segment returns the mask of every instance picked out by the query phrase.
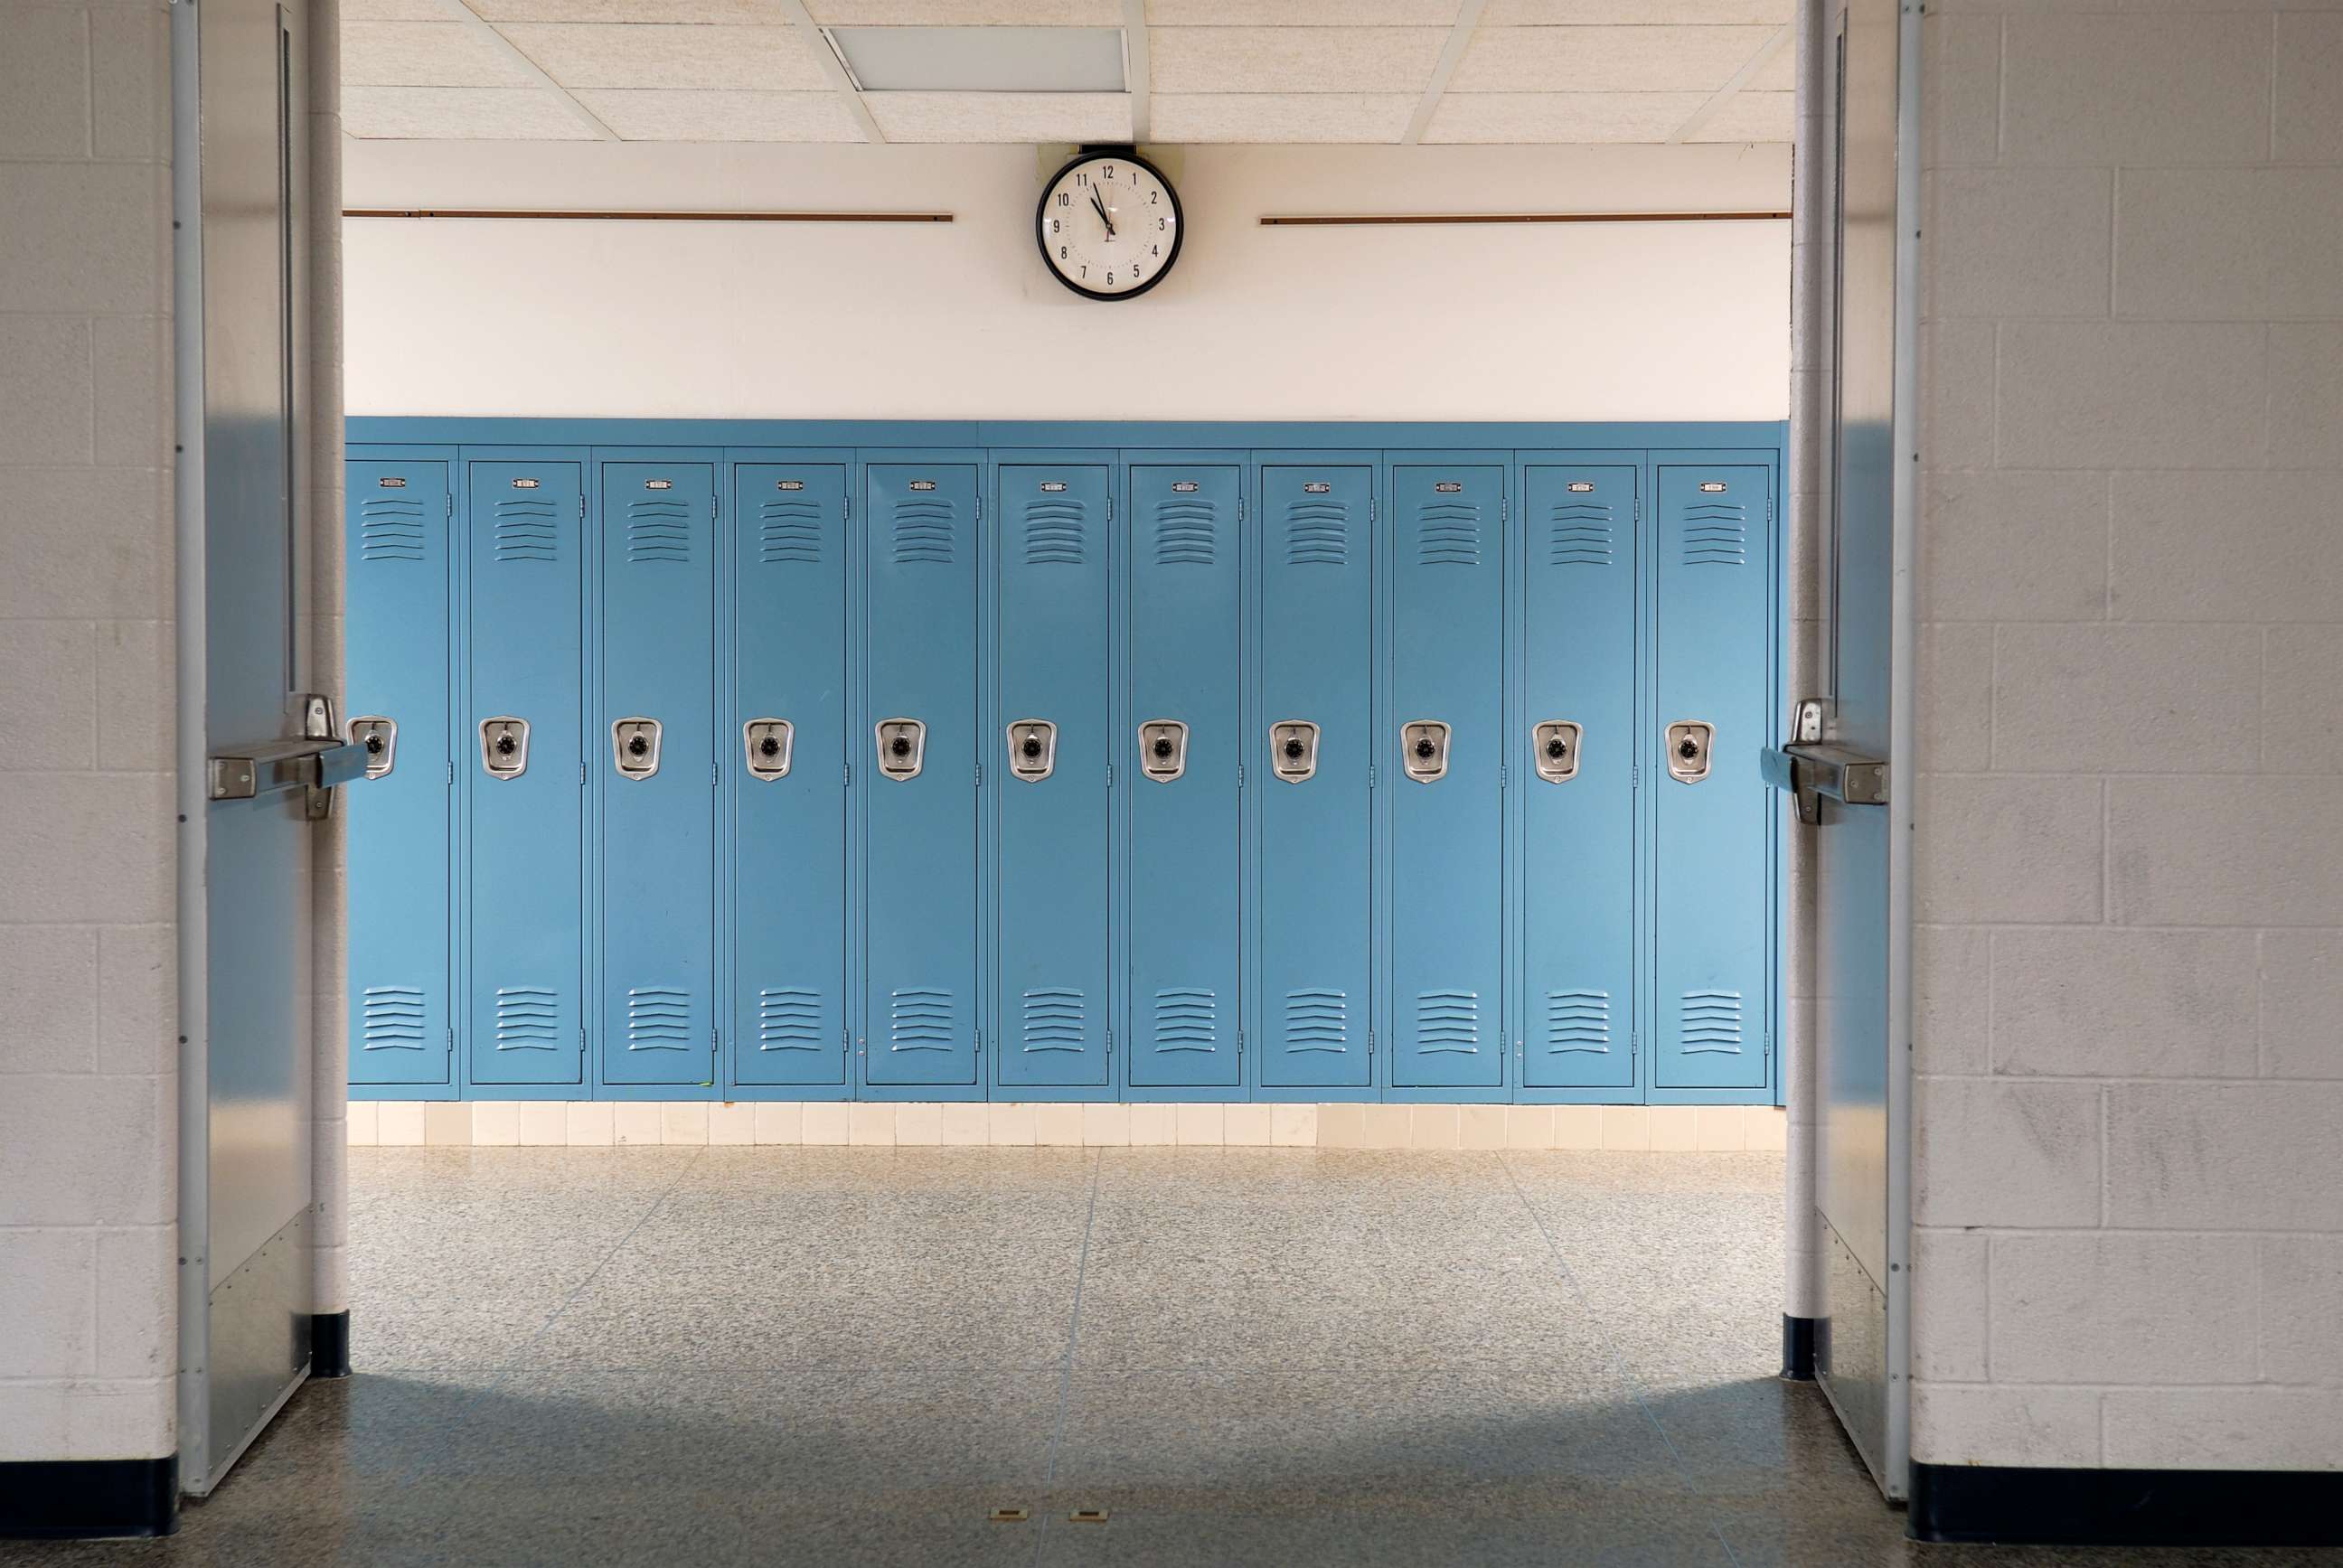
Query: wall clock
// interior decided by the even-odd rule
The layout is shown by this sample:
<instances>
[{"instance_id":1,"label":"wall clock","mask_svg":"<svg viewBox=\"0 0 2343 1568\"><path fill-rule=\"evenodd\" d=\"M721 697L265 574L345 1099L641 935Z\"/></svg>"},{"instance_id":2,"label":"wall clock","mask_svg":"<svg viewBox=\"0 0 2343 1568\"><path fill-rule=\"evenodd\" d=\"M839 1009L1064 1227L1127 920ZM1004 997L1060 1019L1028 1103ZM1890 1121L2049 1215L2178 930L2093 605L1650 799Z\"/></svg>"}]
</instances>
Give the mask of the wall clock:
<instances>
[{"instance_id":1,"label":"wall clock","mask_svg":"<svg viewBox=\"0 0 2343 1568\"><path fill-rule=\"evenodd\" d=\"M1036 238L1047 266L1064 286L1089 299L1131 299L1153 287L1175 265L1182 244L1182 215L1176 191L1159 169L1127 148L1086 149L1065 165L1043 190L1036 216Z\"/></svg>"}]
</instances>

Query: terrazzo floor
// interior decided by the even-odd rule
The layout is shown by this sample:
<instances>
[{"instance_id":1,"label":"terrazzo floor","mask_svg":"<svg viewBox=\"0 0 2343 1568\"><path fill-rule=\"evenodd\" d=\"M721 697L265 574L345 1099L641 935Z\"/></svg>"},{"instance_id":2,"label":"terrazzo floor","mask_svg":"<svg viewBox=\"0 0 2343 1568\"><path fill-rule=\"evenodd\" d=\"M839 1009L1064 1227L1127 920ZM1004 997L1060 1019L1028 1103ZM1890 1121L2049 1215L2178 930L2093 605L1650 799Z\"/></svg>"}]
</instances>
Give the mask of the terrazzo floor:
<instances>
[{"instance_id":1,"label":"terrazzo floor","mask_svg":"<svg viewBox=\"0 0 2343 1568\"><path fill-rule=\"evenodd\" d=\"M1924 1546L1906 1542L1813 1387L1778 1382L1782 1168L1779 1155L1203 1150L709 1148L351 1150L354 1378L307 1386L222 1488L162 1543L0 1543L0 1563L186 1564L2237 1564L2304 1562L2303 1553L2070 1552Z\"/></svg>"}]
</instances>

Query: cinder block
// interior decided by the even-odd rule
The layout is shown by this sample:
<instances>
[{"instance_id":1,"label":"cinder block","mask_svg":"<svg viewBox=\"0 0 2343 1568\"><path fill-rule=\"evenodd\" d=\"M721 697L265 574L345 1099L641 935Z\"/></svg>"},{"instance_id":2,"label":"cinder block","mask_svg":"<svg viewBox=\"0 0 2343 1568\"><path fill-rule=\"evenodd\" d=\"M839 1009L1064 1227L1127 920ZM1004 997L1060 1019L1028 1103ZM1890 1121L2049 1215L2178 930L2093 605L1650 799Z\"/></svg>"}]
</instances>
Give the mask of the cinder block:
<instances>
[{"instance_id":1,"label":"cinder block","mask_svg":"<svg viewBox=\"0 0 2343 1568\"><path fill-rule=\"evenodd\" d=\"M2255 1374L2254 1241L2251 1237L2072 1232L2065 1234L1996 1236L1990 1241L1990 1353L1993 1376L1999 1381L2201 1385L2249 1381Z\"/></svg>"},{"instance_id":2,"label":"cinder block","mask_svg":"<svg viewBox=\"0 0 2343 1568\"><path fill-rule=\"evenodd\" d=\"M2094 1468L2099 1461L2099 1393L2090 1390L2021 1386L1950 1385L1918 1382L1913 1391L1913 1457L1917 1462L2055 1468Z\"/></svg>"},{"instance_id":3,"label":"cinder block","mask_svg":"<svg viewBox=\"0 0 2343 1568\"><path fill-rule=\"evenodd\" d=\"M1139 1102L1130 1107L1130 1141L1131 1145L1159 1147L1175 1145L1178 1141L1177 1106L1163 1102Z\"/></svg>"},{"instance_id":4,"label":"cinder block","mask_svg":"<svg viewBox=\"0 0 2343 1568\"><path fill-rule=\"evenodd\" d=\"M177 927L173 924L104 927L98 933L99 1032L98 1071L113 1073L176 1073L178 1058L178 1020Z\"/></svg>"},{"instance_id":5,"label":"cinder block","mask_svg":"<svg viewBox=\"0 0 2343 1568\"><path fill-rule=\"evenodd\" d=\"M2113 173L2105 167L1940 169L1930 173L1926 226L1932 265L1923 272L1931 318L2025 317L2106 317L2109 310L2114 217ZM2127 174L2126 206L2128 214L2130 189ZM2131 251L2126 251L2128 281Z\"/></svg>"},{"instance_id":6,"label":"cinder block","mask_svg":"<svg viewBox=\"0 0 2343 1568\"><path fill-rule=\"evenodd\" d=\"M2094 626L2002 626L1996 635L1992 715L1994 767L2020 773L2250 772L2257 767L2260 729L2261 630L2252 627L2097 625Z\"/></svg>"},{"instance_id":7,"label":"cinder block","mask_svg":"<svg viewBox=\"0 0 2343 1568\"><path fill-rule=\"evenodd\" d=\"M2343 1236L2268 1236L2258 1240L2259 1271L2260 1376L2279 1383L2343 1386Z\"/></svg>"},{"instance_id":8,"label":"cinder block","mask_svg":"<svg viewBox=\"0 0 2343 1568\"><path fill-rule=\"evenodd\" d=\"M1309 1104L1274 1104L1270 1107L1271 1144L1281 1147L1316 1147L1319 1142L1319 1107Z\"/></svg>"},{"instance_id":9,"label":"cinder block","mask_svg":"<svg viewBox=\"0 0 2343 1568\"><path fill-rule=\"evenodd\" d=\"M2270 102L2269 23L2266 15L2019 14L2007 16L2005 34L2001 156L2006 163L2046 165L2218 166L2258 161L2268 151Z\"/></svg>"},{"instance_id":10,"label":"cinder block","mask_svg":"<svg viewBox=\"0 0 2343 1568\"><path fill-rule=\"evenodd\" d=\"M476 1101L471 1104L471 1143L480 1146L518 1146L520 1141L520 1107L518 1101Z\"/></svg>"},{"instance_id":11,"label":"cinder block","mask_svg":"<svg viewBox=\"0 0 2343 1568\"><path fill-rule=\"evenodd\" d=\"M2343 14L2280 11L2277 17L2274 156L2286 163L2343 163Z\"/></svg>"},{"instance_id":12,"label":"cinder block","mask_svg":"<svg viewBox=\"0 0 2343 1568\"><path fill-rule=\"evenodd\" d=\"M1082 1105L1082 1138L1085 1145L1105 1147L1128 1146L1131 1141L1131 1108L1128 1104L1094 1102Z\"/></svg>"},{"instance_id":13,"label":"cinder block","mask_svg":"<svg viewBox=\"0 0 2343 1568\"><path fill-rule=\"evenodd\" d=\"M469 1146L472 1142L473 1105L461 1101L430 1101L424 1104L424 1142L431 1146Z\"/></svg>"},{"instance_id":14,"label":"cinder block","mask_svg":"<svg viewBox=\"0 0 2343 1568\"><path fill-rule=\"evenodd\" d=\"M0 1384L0 1462L102 1459L170 1453L175 1442L176 1375L156 1378L113 1381L91 1379Z\"/></svg>"},{"instance_id":15,"label":"cinder block","mask_svg":"<svg viewBox=\"0 0 2343 1568\"><path fill-rule=\"evenodd\" d=\"M749 1102L726 1101L709 1104L708 1109L708 1143L712 1146L748 1146L755 1144L754 1107Z\"/></svg>"},{"instance_id":16,"label":"cinder block","mask_svg":"<svg viewBox=\"0 0 2343 1568\"><path fill-rule=\"evenodd\" d=\"M11 1328L0 1340L0 1378L87 1376L96 1369L98 1350L94 1332L97 1304L96 1232L85 1229L42 1229L0 1230L0 1312Z\"/></svg>"},{"instance_id":17,"label":"cinder block","mask_svg":"<svg viewBox=\"0 0 2343 1568\"><path fill-rule=\"evenodd\" d=\"M617 1141L617 1112L615 1103L607 1101L576 1101L559 1102L525 1101L524 1119L525 1134L532 1112L539 1106L558 1103L562 1112L562 1141L571 1146L592 1147L613 1147Z\"/></svg>"},{"instance_id":18,"label":"cinder block","mask_svg":"<svg viewBox=\"0 0 2343 1568\"><path fill-rule=\"evenodd\" d=\"M90 152L86 7L67 5L12 7L7 25L9 51L0 57L0 158L72 160L86 157Z\"/></svg>"},{"instance_id":19,"label":"cinder block","mask_svg":"<svg viewBox=\"0 0 2343 1568\"><path fill-rule=\"evenodd\" d=\"M658 1146L663 1143L663 1119L659 1103L655 1101L621 1101L612 1102L614 1141L618 1146Z\"/></svg>"},{"instance_id":20,"label":"cinder block","mask_svg":"<svg viewBox=\"0 0 2343 1568\"><path fill-rule=\"evenodd\" d=\"M2343 323L2290 323L2272 327L2269 347L2269 449L2276 464L2343 469Z\"/></svg>"},{"instance_id":21,"label":"cinder block","mask_svg":"<svg viewBox=\"0 0 2343 1568\"><path fill-rule=\"evenodd\" d=\"M995 1102L989 1107L988 1131L990 1144L1000 1146L1031 1146L1036 1141L1036 1119L1034 1106L1024 1102Z\"/></svg>"},{"instance_id":22,"label":"cinder block","mask_svg":"<svg viewBox=\"0 0 2343 1568\"><path fill-rule=\"evenodd\" d=\"M1994 741L1995 628L1986 624L1935 623L1919 628L1919 673L1916 687L1917 755L1925 770L1951 772L1974 771L1987 768Z\"/></svg>"},{"instance_id":23,"label":"cinder block","mask_svg":"<svg viewBox=\"0 0 2343 1568\"><path fill-rule=\"evenodd\" d=\"M2100 1216L2099 1088L2091 1084L1961 1079L1921 1079L1916 1093L1914 1175L1916 1221L1927 1226L2059 1226L2097 1224Z\"/></svg>"},{"instance_id":24,"label":"cinder block","mask_svg":"<svg viewBox=\"0 0 2343 1568\"><path fill-rule=\"evenodd\" d=\"M1996 460L1996 325L1982 318L1924 323L1920 328L1921 393L1927 439L1924 457L1932 479L1953 470L1990 467Z\"/></svg>"},{"instance_id":25,"label":"cinder block","mask_svg":"<svg viewBox=\"0 0 2343 1568\"><path fill-rule=\"evenodd\" d=\"M36 910L45 922L163 926L175 919L176 813L168 772L148 773L0 773L0 820L20 825L0 837L0 885L17 907Z\"/></svg>"},{"instance_id":26,"label":"cinder block","mask_svg":"<svg viewBox=\"0 0 2343 1568\"><path fill-rule=\"evenodd\" d=\"M1035 1110L1036 1143L1040 1145L1057 1147L1080 1147L1082 1143L1082 1107L1080 1103L1063 1102L1037 1103Z\"/></svg>"},{"instance_id":27,"label":"cinder block","mask_svg":"<svg viewBox=\"0 0 2343 1568\"><path fill-rule=\"evenodd\" d=\"M166 18L147 7L90 7L93 141L96 154L103 158L166 159L170 149L169 25ZM314 84L311 89L313 107L322 89Z\"/></svg>"},{"instance_id":28,"label":"cinder block","mask_svg":"<svg viewBox=\"0 0 2343 1568\"><path fill-rule=\"evenodd\" d=\"M1988 1068L1990 1027L1990 934L1981 928L1922 925L1914 927L1913 970L1916 1070L1930 1075L1983 1074Z\"/></svg>"},{"instance_id":29,"label":"cinder block","mask_svg":"<svg viewBox=\"0 0 2343 1568\"><path fill-rule=\"evenodd\" d=\"M96 722L97 765L106 769L152 770L176 738L176 655L173 622L152 620L115 620L97 622L95 630L96 691Z\"/></svg>"},{"instance_id":30,"label":"cinder block","mask_svg":"<svg viewBox=\"0 0 2343 1568\"><path fill-rule=\"evenodd\" d=\"M2108 1088L2107 1222L2117 1227L2343 1232L2343 1081L2324 1082L2227 1084L2117 1084Z\"/></svg>"},{"instance_id":31,"label":"cinder block","mask_svg":"<svg viewBox=\"0 0 2343 1568\"><path fill-rule=\"evenodd\" d=\"M2311 168L2182 169L2127 168L2124 175L2120 245L2124 259L2117 291L2117 311L2127 316L2168 318L2260 320L2343 316L2343 281L2334 262L2343 245L2343 187L2334 167Z\"/></svg>"},{"instance_id":32,"label":"cinder block","mask_svg":"<svg viewBox=\"0 0 2343 1568\"><path fill-rule=\"evenodd\" d=\"M1994 163L1998 154L2000 97L2001 26L1998 15L1948 15L1932 6L1923 21L1922 59L1924 115L1922 120L1924 167L1941 169Z\"/></svg>"},{"instance_id":33,"label":"cinder block","mask_svg":"<svg viewBox=\"0 0 2343 1568\"><path fill-rule=\"evenodd\" d=\"M177 1365L176 1301L178 1271L176 1228L169 1224L99 1232L96 1237L95 1372L102 1378L138 1378L172 1375Z\"/></svg>"},{"instance_id":34,"label":"cinder block","mask_svg":"<svg viewBox=\"0 0 2343 1568\"><path fill-rule=\"evenodd\" d=\"M2267 931L2260 936L2259 980L2261 1070L2273 1078L2343 1079L2343 934L2322 931Z\"/></svg>"},{"instance_id":35,"label":"cinder block","mask_svg":"<svg viewBox=\"0 0 2343 1568\"><path fill-rule=\"evenodd\" d=\"M946 1146L971 1146L987 1144L990 1141L990 1124L989 1107L981 1102L943 1102L941 1111L941 1136Z\"/></svg>"},{"instance_id":36,"label":"cinder block","mask_svg":"<svg viewBox=\"0 0 2343 1568\"><path fill-rule=\"evenodd\" d=\"M2266 628L2260 711L2261 768L2273 773L2343 773L2343 626L2288 625ZM2343 339L2338 339L2338 353L2343 353Z\"/></svg>"},{"instance_id":37,"label":"cinder block","mask_svg":"<svg viewBox=\"0 0 2343 1568\"><path fill-rule=\"evenodd\" d=\"M2087 1078L2253 1076L2257 1070L2256 942L2252 932L2029 928L1995 931L1991 940L1993 1060L1996 1072Z\"/></svg>"},{"instance_id":38,"label":"cinder block","mask_svg":"<svg viewBox=\"0 0 2343 1568\"><path fill-rule=\"evenodd\" d=\"M1915 855L1916 918L1929 924L2034 923L2096 923L2101 917L2102 864L2101 785L2095 779L1928 776L1919 784L1920 824Z\"/></svg>"},{"instance_id":39,"label":"cinder block","mask_svg":"<svg viewBox=\"0 0 2343 1568\"><path fill-rule=\"evenodd\" d=\"M2343 492L2326 474L2208 472L2119 475L2113 481L2112 600L2117 617L2137 620L2318 623L2332 619L2335 606L2328 586L2343 578ZM2243 450L2226 460L2234 464L2257 460ZM2217 530L2204 525L2211 515L2223 519ZM2193 460L2176 454L2172 466Z\"/></svg>"},{"instance_id":40,"label":"cinder block","mask_svg":"<svg viewBox=\"0 0 2343 1568\"><path fill-rule=\"evenodd\" d=\"M1555 1147L1555 1107L1549 1105L1514 1105L1506 1108L1506 1145L1509 1149L1531 1151L1546 1150Z\"/></svg>"},{"instance_id":41,"label":"cinder block","mask_svg":"<svg viewBox=\"0 0 2343 1568\"><path fill-rule=\"evenodd\" d=\"M2111 1389L2104 1396L2105 1462L2114 1469L2334 1471L2343 1449L2343 1390L2333 1388L2262 1388L2167 1390Z\"/></svg>"},{"instance_id":42,"label":"cinder block","mask_svg":"<svg viewBox=\"0 0 2343 1568\"><path fill-rule=\"evenodd\" d=\"M1996 447L2001 463L2014 468L2213 468L2261 462L2267 382L2263 328L2258 324L2124 322L2006 322L2000 327Z\"/></svg>"},{"instance_id":43,"label":"cinder block","mask_svg":"<svg viewBox=\"0 0 2343 1568\"><path fill-rule=\"evenodd\" d=\"M2104 474L2062 472L1970 472L1932 473L1926 482L1919 544L1921 561L1918 587L1923 616L1930 621L2098 620L2107 616L2108 486ZM1975 770L1984 755L1982 744L1969 763L1929 755L1925 765L1937 770ZM1924 664L1920 678L1934 683L1935 669Z\"/></svg>"},{"instance_id":44,"label":"cinder block","mask_svg":"<svg viewBox=\"0 0 2343 1568\"><path fill-rule=\"evenodd\" d=\"M940 1146L942 1141L942 1109L939 1102L903 1102L896 1107L895 1140L898 1146Z\"/></svg>"},{"instance_id":45,"label":"cinder block","mask_svg":"<svg viewBox=\"0 0 2343 1568\"><path fill-rule=\"evenodd\" d=\"M802 1103L800 1140L807 1146L840 1147L850 1143L850 1107L844 1101L817 1101Z\"/></svg>"},{"instance_id":46,"label":"cinder block","mask_svg":"<svg viewBox=\"0 0 2343 1568\"><path fill-rule=\"evenodd\" d=\"M1413 1148L1431 1150L1456 1150L1459 1146L1459 1120L1456 1107L1453 1105L1419 1105L1410 1107L1409 1145Z\"/></svg>"},{"instance_id":47,"label":"cinder block","mask_svg":"<svg viewBox=\"0 0 2343 1568\"><path fill-rule=\"evenodd\" d=\"M802 1102L777 1102L759 1101L754 1108L755 1140L759 1145L797 1145L802 1141Z\"/></svg>"},{"instance_id":48,"label":"cinder block","mask_svg":"<svg viewBox=\"0 0 2343 1568\"><path fill-rule=\"evenodd\" d=\"M851 1145L869 1147L894 1147L896 1141L896 1106L891 1102L857 1102L850 1105L849 1119L849 1141Z\"/></svg>"},{"instance_id":49,"label":"cinder block","mask_svg":"<svg viewBox=\"0 0 2343 1568\"><path fill-rule=\"evenodd\" d=\"M0 975L5 975L10 1005L0 1009L0 1074L88 1073L96 1066L99 1053L99 933L85 928L0 924Z\"/></svg>"},{"instance_id":50,"label":"cinder block","mask_svg":"<svg viewBox=\"0 0 2343 1568\"><path fill-rule=\"evenodd\" d=\"M708 1141L708 1104L704 1101L661 1102L661 1143L670 1145L705 1147Z\"/></svg>"},{"instance_id":51,"label":"cinder block","mask_svg":"<svg viewBox=\"0 0 2343 1568\"><path fill-rule=\"evenodd\" d=\"M1507 1107L1500 1105L1469 1105L1459 1108L1459 1146L1468 1150L1497 1150L1505 1147Z\"/></svg>"},{"instance_id":52,"label":"cinder block","mask_svg":"<svg viewBox=\"0 0 2343 1568\"><path fill-rule=\"evenodd\" d=\"M1224 1143L1230 1146L1267 1147L1271 1142L1272 1106L1261 1103L1232 1103L1223 1108L1222 1132Z\"/></svg>"},{"instance_id":53,"label":"cinder block","mask_svg":"<svg viewBox=\"0 0 2343 1568\"><path fill-rule=\"evenodd\" d=\"M1224 1124L1223 1107L1217 1104L1181 1103L1176 1110L1176 1135L1178 1143L1184 1146L1217 1146L1224 1142Z\"/></svg>"},{"instance_id":54,"label":"cinder block","mask_svg":"<svg viewBox=\"0 0 2343 1568\"><path fill-rule=\"evenodd\" d=\"M1913 1375L1925 1382L1980 1382L1989 1379L1986 1352L1987 1300L1987 1236L1979 1231L1916 1229L1912 1238Z\"/></svg>"},{"instance_id":55,"label":"cinder block","mask_svg":"<svg viewBox=\"0 0 2343 1568\"><path fill-rule=\"evenodd\" d=\"M377 1141L381 1146L420 1146L424 1143L425 1123L423 1103L416 1101L377 1101Z\"/></svg>"},{"instance_id":56,"label":"cinder block","mask_svg":"<svg viewBox=\"0 0 2343 1568\"><path fill-rule=\"evenodd\" d=\"M92 327L85 319L32 317L0 317L0 464L59 467L89 464L93 456L94 380L91 364ZM0 87L0 146L5 144L11 115L5 87ZM20 748L12 747L11 767L27 767ZM10 668L4 677L13 688L20 672ZM159 448L141 460L147 465L159 460Z\"/></svg>"},{"instance_id":57,"label":"cinder block","mask_svg":"<svg viewBox=\"0 0 2343 1568\"><path fill-rule=\"evenodd\" d=\"M2117 923L2145 925L2343 926L2343 778L2240 779L2122 779L2110 781L2107 828L2111 869L2111 918Z\"/></svg>"}]
</instances>

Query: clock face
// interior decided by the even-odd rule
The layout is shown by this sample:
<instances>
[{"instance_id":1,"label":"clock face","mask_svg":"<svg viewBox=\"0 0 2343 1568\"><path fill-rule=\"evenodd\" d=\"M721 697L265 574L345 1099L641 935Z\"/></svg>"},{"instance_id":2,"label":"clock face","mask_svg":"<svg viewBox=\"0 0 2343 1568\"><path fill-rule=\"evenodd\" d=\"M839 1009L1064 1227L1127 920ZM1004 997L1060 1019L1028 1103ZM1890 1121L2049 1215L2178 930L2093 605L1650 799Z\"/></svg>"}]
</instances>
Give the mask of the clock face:
<instances>
[{"instance_id":1,"label":"clock face","mask_svg":"<svg viewBox=\"0 0 2343 1568\"><path fill-rule=\"evenodd\" d=\"M1037 239L1050 269L1070 288L1091 299L1121 299L1142 294L1168 273L1179 256L1182 215L1174 189L1152 166L1131 155L1101 153L1081 156L1063 167L1043 193L1037 215Z\"/></svg>"}]
</instances>

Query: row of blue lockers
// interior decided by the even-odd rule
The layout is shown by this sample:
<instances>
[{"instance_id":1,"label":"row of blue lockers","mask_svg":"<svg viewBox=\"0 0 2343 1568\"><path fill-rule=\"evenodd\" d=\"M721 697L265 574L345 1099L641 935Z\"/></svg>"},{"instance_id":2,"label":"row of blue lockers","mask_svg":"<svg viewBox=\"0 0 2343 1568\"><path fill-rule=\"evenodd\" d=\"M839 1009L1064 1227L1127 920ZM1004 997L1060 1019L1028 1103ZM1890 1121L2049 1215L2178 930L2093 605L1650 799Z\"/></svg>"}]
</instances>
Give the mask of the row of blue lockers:
<instances>
[{"instance_id":1,"label":"row of blue lockers","mask_svg":"<svg viewBox=\"0 0 2343 1568\"><path fill-rule=\"evenodd\" d=\"M1776 1099L1777 814L1757 768L1777 713L1779 427L883 426L352 419L347 473L347 707L380 776L344 793L348 820L352 1092L368 1098L1190 1099L1735 1102Z\"/></svg>"}]
</instances>

